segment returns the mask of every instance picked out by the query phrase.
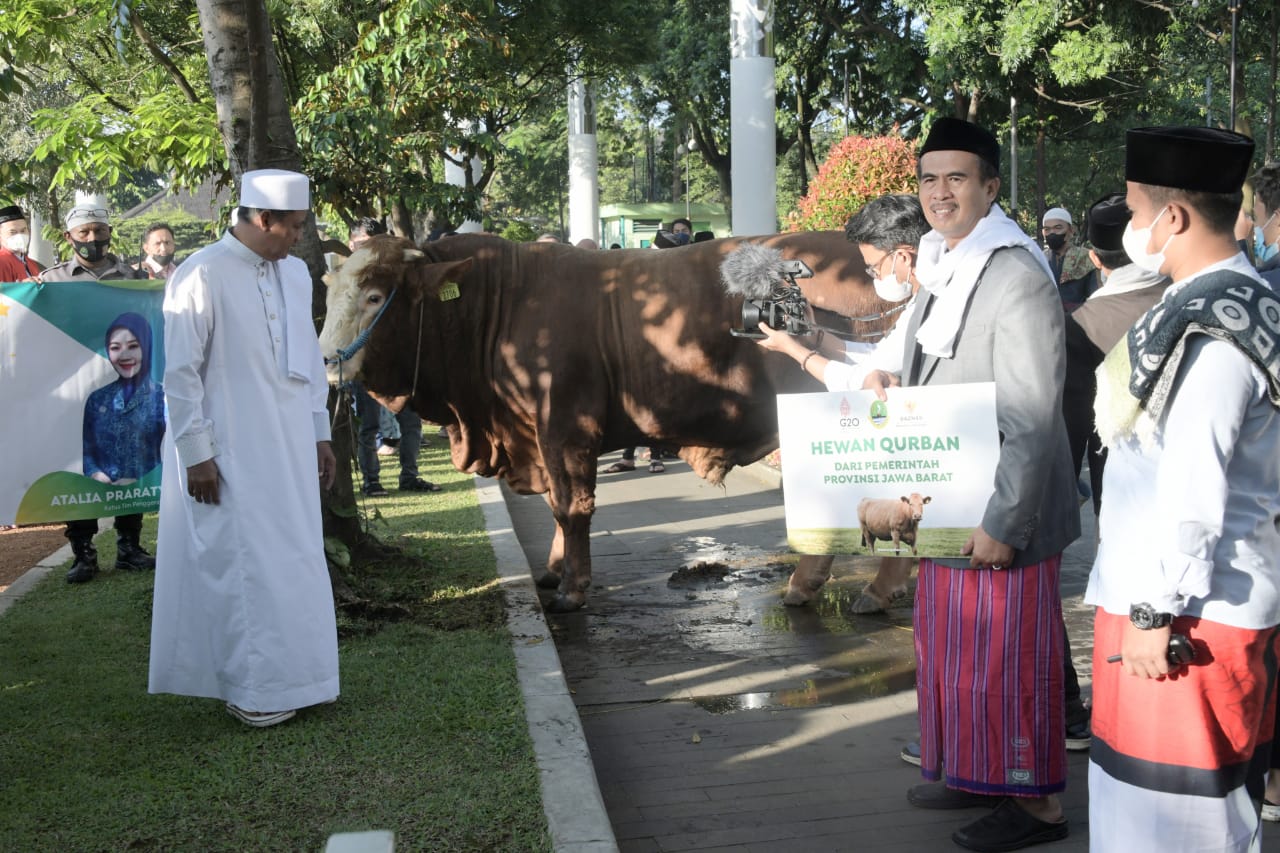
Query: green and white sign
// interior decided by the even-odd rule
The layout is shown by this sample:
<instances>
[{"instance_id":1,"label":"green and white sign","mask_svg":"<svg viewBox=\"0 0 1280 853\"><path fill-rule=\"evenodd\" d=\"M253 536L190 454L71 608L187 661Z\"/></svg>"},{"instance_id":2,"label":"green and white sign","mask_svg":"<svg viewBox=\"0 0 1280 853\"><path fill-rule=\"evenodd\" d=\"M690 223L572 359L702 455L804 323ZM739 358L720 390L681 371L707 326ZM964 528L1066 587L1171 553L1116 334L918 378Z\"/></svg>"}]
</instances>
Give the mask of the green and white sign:
<instances>
[{"instance_id":1,"label":"green and white sign","mask_svg":"<svg viewBox=\"0 0 1280 853\"><path fill-rule=\"evenodd\" d=\"M978 527L993 489L999 451L994 382L888 389L886 402L867 391L778 395L778 406L786 521L790 546L799 553L957 557L974 528Z\"/></svg>"}]
</instances>

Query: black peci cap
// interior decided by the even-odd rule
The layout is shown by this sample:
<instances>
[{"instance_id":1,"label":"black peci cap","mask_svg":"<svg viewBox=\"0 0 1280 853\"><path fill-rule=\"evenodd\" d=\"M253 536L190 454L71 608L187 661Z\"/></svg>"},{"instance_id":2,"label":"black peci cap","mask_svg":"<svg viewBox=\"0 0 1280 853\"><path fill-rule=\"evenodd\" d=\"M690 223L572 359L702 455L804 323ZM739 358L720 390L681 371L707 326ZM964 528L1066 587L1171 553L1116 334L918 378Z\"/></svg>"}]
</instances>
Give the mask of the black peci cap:
<instances>
[{"instance_id":1,"label":"black peci cap","mask_svg":"<svg viewBox=\"0 0 1280 853\"><path fill-rule=\"evenodd\" d=\"M1088 242L1097 250L1114 251L1123 249L1122 236L1131 217L1131 213L1126 204L1126 197L1124 193L1112 193L1100 199L1090 206L1086 215L1086 235Z\"/></svg>"},{"instance_id":2,"label":"black peci cap","mask_svg":"<svg viewBox=\"0 0 1280 853\"><path fill-rule=\"evenodd\" d=\"M952 117L943 117L934 122L926 139L919 152L919 156L937 150L955 150L971 152L990 164L998 171L1000 164L1000 146L993 134L978 125Z\"/></svg>"},{"instance_id":3,"label":"black peci cap","mask_svg":"<svg viewBox=\"0 0 1280 853\"><path fill-rule=\"evenodd\" d=\"M16 205L11 205L0 208L0 224L14 220L27 219L20 207Z\"/></svg>"},{"instance_id":4,"label":"black peci cap","mask_svg":"<svg viewBox=\"0 0 1280 853\"><path fill-rule=\"evenodd\" d=\"M1126 135L1126 181L1198 192L1232 193L1240 190L1249 172L1255 145L1249 137L1230 131L1204 127L1171 126L1129 129Z\"/></svg>"}]
</instances>

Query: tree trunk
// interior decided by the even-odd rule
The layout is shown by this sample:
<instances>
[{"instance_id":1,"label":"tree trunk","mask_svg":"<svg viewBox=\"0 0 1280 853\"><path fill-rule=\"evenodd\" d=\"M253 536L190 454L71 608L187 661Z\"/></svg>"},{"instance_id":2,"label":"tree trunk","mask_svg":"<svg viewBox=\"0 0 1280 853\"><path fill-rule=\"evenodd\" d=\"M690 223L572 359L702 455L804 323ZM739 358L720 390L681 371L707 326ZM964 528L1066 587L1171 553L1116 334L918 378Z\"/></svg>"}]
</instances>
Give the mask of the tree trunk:
<instances>
[{"instance_id":1,"label":"tree trunk","mask_svg":"<svg viewBox=\"0 0 1280 853\"><path fill-rule=\"evenodd\" d=\"M1275 156L1275 149L1276 136L1275 125L1277 114L1277 83L1278 47L1277 30L1280 26L1280 0L1273 0L1271 8L1269 82L1267 104L1267 128L1263 161L1270 162Z\"/></svg>"},{"instance_id":2,"label":"tree trunk","mask_svg":"<svg viewBox=\"0 0 1280 853\"><path fill-rule=\"evenodd\" d=\"M264 0L197 0L219 125L235 185L246 170L277 168L301 171L301 158L273 44L270 23ZM349 466L341 463L351 457L350 430L335 430L332 448L340 461L338 478L331 493L322 496L325 534L341 539L350 549L360 544L364 537L355 506ZM327 269L312 213L294 253L306 262L313 279L313 318L323 319L326 299L321 277Z\"/></svg>"}]
</instances>

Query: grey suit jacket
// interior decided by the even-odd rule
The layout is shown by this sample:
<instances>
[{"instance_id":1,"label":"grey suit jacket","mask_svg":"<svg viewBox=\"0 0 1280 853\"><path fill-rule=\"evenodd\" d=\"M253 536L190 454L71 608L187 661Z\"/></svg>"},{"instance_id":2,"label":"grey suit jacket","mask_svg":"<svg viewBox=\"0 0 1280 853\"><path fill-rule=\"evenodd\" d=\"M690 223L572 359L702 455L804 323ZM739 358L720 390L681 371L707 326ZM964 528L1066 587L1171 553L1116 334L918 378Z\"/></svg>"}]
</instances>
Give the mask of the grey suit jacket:
<instances>
[{"instance_id":1,"label":"grey suit jacket","mask_svg":"<svg viewBox=\"0 0 1280 853\"><path fill-rule=\"evenodd\" d=\"M1029 565L1061 553L1080 533L1078 496L1061 407L1065 363L1063 314L1056 287L1029 251L1015 247L994 251L972 294L957 337L952 358L944 359L922 354L914 334L931 308L932 295L914 313L907 337L902 385L936 385L994 381L996 385L997 421L1001 443L993 490L983 516L982 527L988 535L1015 548L1014 566ZM943 565L968 566L967 561L939 560Z\"/></svg>"}]
</instances>

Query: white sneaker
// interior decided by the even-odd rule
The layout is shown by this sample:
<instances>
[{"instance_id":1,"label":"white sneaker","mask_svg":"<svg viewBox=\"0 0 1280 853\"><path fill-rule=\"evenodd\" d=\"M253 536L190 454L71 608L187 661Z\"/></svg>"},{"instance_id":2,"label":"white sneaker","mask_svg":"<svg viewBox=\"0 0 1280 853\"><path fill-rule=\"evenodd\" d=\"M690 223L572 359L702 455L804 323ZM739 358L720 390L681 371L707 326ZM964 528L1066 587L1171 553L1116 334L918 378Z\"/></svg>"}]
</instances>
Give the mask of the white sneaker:
<instances>
[{"instance_id":1,"label":"white sneaker","mask_svg":"<svg viewBox=\"0 0 1280 853\"><path fill-rule=\"evenodd\" d=\"M1261 811L1261 818L1266 821L1273 822L1280 822L1280 805L1272 803L1264 799Z\"/></svg>"},{"instance_id":2,"label":"white sneaker","mask_svg":"<svg viewBox=\"0 0 1280 853\"><path fill-rule=\"evenodd\" d=\"M273 726L284 722L296 716L296 710L290 710L274 712L256 712L243 709L227 701L226 708L231 715L248 726L262 728Z\"/></svg>"}]
</instances>

